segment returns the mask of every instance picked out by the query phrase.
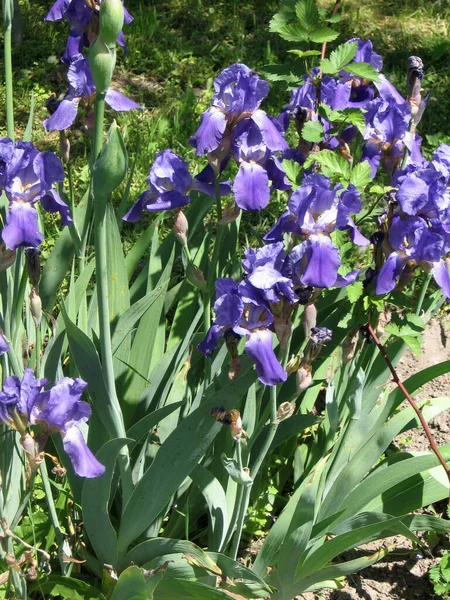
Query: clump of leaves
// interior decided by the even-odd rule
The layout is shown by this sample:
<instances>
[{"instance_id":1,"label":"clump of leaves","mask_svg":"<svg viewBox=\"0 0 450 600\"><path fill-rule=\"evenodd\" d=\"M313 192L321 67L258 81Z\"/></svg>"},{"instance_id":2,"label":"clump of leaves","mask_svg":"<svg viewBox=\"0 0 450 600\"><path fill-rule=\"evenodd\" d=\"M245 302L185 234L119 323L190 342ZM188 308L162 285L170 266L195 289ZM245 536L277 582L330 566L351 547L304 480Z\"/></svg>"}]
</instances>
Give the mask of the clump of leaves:
<instances>
[{"instance_id":1,"label":"clump of leaves","mask_svg":"<svg viewBox=\"0 0 450 600\"><path fill-rule=\"evenodd\" d=\"M434 588L434 592L446 599L450 599L450 552L446 552L438 565L430 569L429 576Z\"/></svg>"}]
</instances>

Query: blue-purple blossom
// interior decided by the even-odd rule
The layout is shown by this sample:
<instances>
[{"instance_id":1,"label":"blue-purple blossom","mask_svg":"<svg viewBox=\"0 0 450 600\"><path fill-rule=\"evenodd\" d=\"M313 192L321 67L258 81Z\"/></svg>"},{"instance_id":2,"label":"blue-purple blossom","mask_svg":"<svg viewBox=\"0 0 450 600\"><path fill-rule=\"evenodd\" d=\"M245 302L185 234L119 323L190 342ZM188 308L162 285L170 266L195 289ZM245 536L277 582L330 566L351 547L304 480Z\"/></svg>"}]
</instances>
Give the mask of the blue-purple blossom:
<instances>
[{"instance_id":1,"label":"blue-purple blossom","mask_svg":"<svg viewBox=\"0 0 450 600\"><path fill-rule=\"evenodd\" d=\"M39 230L38 221L38 215L34 205L38 200L47 212L60 214L63 225L70 225L73 221L69 213L69 208L62 200L54 187L55 183L63 182L64 172L61 161L57 156L49 152L39 152L31 142L14 142L8 138L1 138L0 143L0 189L4 190L9 201L9 206L6 219L6 224L2 232L2 238L8 248L13 250L20 246L31 246L36 247L42 242L43 236Z\"/></svg>"},{"instance_id":2,"label":"blue-purple blossom","mask_svg":"<svg viewBox=\"0 0 450 600\"><path fill-rule=\"evenodd\" d=\"M6 379L0 392L0 422L16 429L20 426L21 428L25 429L29 421L31 412L37 397L44 386L48 383L47 379L35 379L33 370L26 368L22 380L15 376L11 376Z\"/></svg>"},{"instance_id":3,"label":"blue-purple blossom","mask_svg":"<svg viewBox=\"0 0 450 600\"><path fill-rule=\"evenodd\" d=\"M47 435L57 432L61 434L64 448L70 459L77 475L88 478L98 477L104 473L105 468L95 457L86 444L79 426L86 423L91 415L91 409L88 403L80 400L82 394L87 386L83 380L64 377L49 390L41 393L35 398L31 413L31 423L40 424L43 431Z\"/></svg>"},{"instance_id":4,"label":"blue-purple blossom","mask_svg":"<svg viewBox=\"0 0 450 600\"><path fill-rule=\"evenodd\" d=\"M200 126L194 135L189 141L199 156L209 153L217 152L220 156L218 158L220 164L229 155L233 128L239 123L240 129L239 136L247 127L254 126L258 128L264 144L273 152L287 149L288 145L284 139L279 124L259 108L262 101L268 94L269 86L267 82L260 79L256 73L243 64L237 63L225 69L216 79L214 83L214 94L211 107L202 114Z\"/></svg>"},{"instance_id":5,"label":"blue-purple blossom","mask_svg":"<svg viewBox=\"0 0 450 600\"><path fill-rule=\"evenodd\" d=\"M79 53L70 57L70 62L67 75L69 84L69 88L67 93L64 98L60 101L51 116L43 121L44 128L48 131L55 130L63 130L71 127L77 115L79 104L83 101L88 108L93 104L95 88L87 58ZM136 109L142 109L139 105L119 92L110 87L106 93L105 100L108 105L115 110L121 112Z\"/></svg>"},{"instance_id":6,"label":"blue-purple blossom","mask_svg":"<svg viewBox=\"0 0 450 600\"><path fill-rule=\"evenodd\" d=\"M272 181L272 189L290 190L291 186L280 162L270 149L264 143L260 130L255 124L251 124L233 143L233 155L239 167L233 186L233 191L236 203L239 208L250 211L259 211L266 207L269 201L271 190L269 182Z\"/></svg>"},{"instance_id":7,"label":"blue-purple blossom","mask_svg":"<svg viewBox=\"0 0 450 600\"><path fill-rule=\"evenodd\" d=\"M152 212L181 208L189 203L189 191L196 190L214 198L215 192L214 184L191 177L188 168L188 163L170 149L158 153L148 175L147 180L149 187L141 194L132 207L123 218L127 222L135 222L141 219L144 210ZM220 183L220 190L222 196L231 192L229 183Z\"/></svg>"},{"instance_id":8,"label":"blue-purple blossom","mask_svg":"<svg viewBox=\"0 0 450 600\"><path fill-rule=\"evenodd\" d=\"M281 241L284 232L289 232L304 240L290 252L289 260L291 264L294 286L310 286L320 288L338 287L349 283L337 276L341 262L339 252L329 236L335 229L348 230L352 241L358 245L366 245L370 242L357 229L350 215L359 212L361 208L361 201L357 189L351 184L345 191L340 184L332 188L330 180L321 174L311 174L304 177L303 183L292 195L288 203L288 209L264 238L266 242Z\"/></svg>"},{"instance_id":9,"label":"blue-purple blossom","mask_svg":"<svg viewBox=\"0 0 450 600\"><path fill-rule=\"evenodd\" d=\"M399 215L394 215L388 234L388 244L392 251L388 256L377 277L376 288L376 294L384 294L393 290L407 266L411 269L419 265L424 266L431 270L435 265L435 263L439 263L444 252L444 241L442 236L430 229L427 222L423 218L415 216L410 216L403 218ZM438 277L443 278L443 272L439 271Z\"/></svg>"},{"instance_id":10,"label":"blue-purple blossom","mask_svg":"<svg viewBox=\"0 0 450 600\"><path fill-rule=\"evenodd\" d=\"M220 337L230 340L230 334L245 337L245 351L254 362L259 380L266 385L275 385L286 380L287 375L275 355L273 349L273 334L271 329L274 323L274 317L264 296L270 290L258 289L245 280L239 285L230 279L217 279L216 284L216 300L214 307L216 317L204 340L198 347L199 351L210 357L216 347ZM283 277L280 273L277 282L275 277L272 281L272 288L280 282L283 286Z\"/></svg>"},{"instance_id":11,"label":"blue-purple blossom","mask_svg":"<svg viewBox=\"0 0 450 600\"><path fill-rule=\"evenodd\" d=\"M51 22L60 20L66 18L72 28L70 35L73 37L79 37L81 41L81 47L88 46L98 33L98 6L101 2L96 3L85 0L57 0L46 15L45 20ZM124 24L130 23L133 19L124 6ZM123 33L121 31L117 39L117 43L126 49Z\"/></svg>"}]
</instances>

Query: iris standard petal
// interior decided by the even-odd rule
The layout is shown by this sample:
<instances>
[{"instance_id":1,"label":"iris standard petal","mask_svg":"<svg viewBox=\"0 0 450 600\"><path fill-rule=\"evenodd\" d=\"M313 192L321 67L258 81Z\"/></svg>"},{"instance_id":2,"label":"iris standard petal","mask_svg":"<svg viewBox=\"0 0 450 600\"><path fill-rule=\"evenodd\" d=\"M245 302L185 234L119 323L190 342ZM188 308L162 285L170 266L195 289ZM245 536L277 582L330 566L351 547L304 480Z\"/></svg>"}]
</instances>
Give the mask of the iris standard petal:
<instances>
[{"instance_id":1,"label":"iris standard petal","mask_svg":"<svg viewBox=\"0 0 450 600\"><path fill-rule=\"evenodd\" d=\"M287 373L282 367L275 355L272 345L272 341L273 335L271 331L267 329L252 330L246 337L245 350L255 364L257 374L260 381L265 385L274 386L287 380Z\"/></svg>"},{"instance_id":2,"label":"iris standard petal","mask_svg":"<svg viewBox=\"0 0 450 600\"><path fill-rule=\"evenodd\" d=\"M263 141L267 148L272 152L287 150L289 147L281 131L281 127L274 118L272 119L263 111L259 109L252 114L251 119L258 127L261 133Z\"/></svg>"},{"instance_id":3,"label":"iris standard petal","mask_svg":"<svg viewBox=\"0 0 450 600\"><path fill-rule=\"evenodd\" d=\"M65 13L68 9L72 0L57 0L52 7L51 7L44 20L47 21L54 21L59 20L63 18Z\"/></svg>"},{"instance_id":4,"label":"iris standard petal","mask_svg":"<svg viewBox=\"0 0 450 600\"><path fill-rule=\"evenodd\" d=\"M189 142L196 150L197 155L200 156L213 151L217 149L223 137L226 127L227 120L225 114L219 109L212 107L202 114L200 125L193 137L189 139Z\"/></svg>"},{"instance_id":5,"label":"iris standard petal","mask_svg":"<svg viewBox=\"0 0 450 600\"><path fill-rule=\"evenodd\" d=\"M28 246L37 247L43 241L43 236L38 227L38 216L35 208L32 204L25 202L12 202L9 207L6 220L6 225L2 232L2 238L9 250L14 250L20 246Z\"/></svg>"},{"instance_id":6,"label":"iris standard petal","mask_svg":"<svg viewBox=\"0 0 450 600\"><path fill-rule=\"evenodd\" d=\"M239 208L250 211L259 211L266 207L269 202L270 196L269 180L267 173L263 167L255 163L242 162L233 185L233 192L235 196L236 203Z\"/></svg>"},{"instance_id":7,"label":"iris standard petal","mask_svg":"<svg viewBox=\"0 0 450 600\"><path fill-rule=\"evenodd\" d=\"M92 478L100 476L104 473L105 468L95 457L86 444L82 434L78 427L74 426L69 428L63 435L63 446L71 461L76 474L81 477Z\"/></svg>"}]
</instances>

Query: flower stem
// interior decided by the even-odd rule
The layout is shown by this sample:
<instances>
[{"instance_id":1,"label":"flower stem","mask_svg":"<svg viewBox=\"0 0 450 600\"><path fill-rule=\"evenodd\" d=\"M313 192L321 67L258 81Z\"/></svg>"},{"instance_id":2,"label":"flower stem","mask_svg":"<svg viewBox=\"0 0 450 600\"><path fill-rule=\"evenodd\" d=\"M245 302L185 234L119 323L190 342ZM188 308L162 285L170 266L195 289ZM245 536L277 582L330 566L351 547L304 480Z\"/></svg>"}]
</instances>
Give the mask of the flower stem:
<instances>
[{"instance_id":1,"label":"flower stem","mask_svg":"<svg viewBox=\"0 0 450 600\"><path fill-rule=\"evenodd\" d=\"M252 467L251 472L252 481L254 481L270 448L278 427L277 416L277 385L270 387L270 408L271 420L269 432ZM248 507L253 483L251 484L245 488L238 516L237 526L231 547L229 553L230 557L236 560L239 544L241 539L244 522Z\"/></svg>"},{"instance_id":2,"label":"flower stem","mask_svg":"<svg viewBox=\"0 0 450 600\"><path fill-rule=\"evenodd\" d=\"M423 284L418 302L415 313L416 315L420 315L420 314L425 297L432 277L432 273L428 273L430 274L427 274Z\"/></svg>"},{"instance_id":3,"label":"flower stem","mask_svg":"<svg viewBox=\"0 0 450 600\"><path fill-rule=\"evenodd\" d=\"M40 466L40 471L47 503L49 510L50 516L55 532L56 539L58 546L58 554L62 575L65 576L67 572L67 563L64 562L63 555L64 536L60 526L52 494L52 490L50 485L46 463L44 458Z\"/></svg>"},{"instance_id":4,"label":"flower stem","mask_svg":"<svg viewBox=\"0 0 450 600\"><path fill-rule=\"evenodd\" d=\"M99 201L94 203L95 251L95 257L97 296L100 334L100 347L101 361L104 372L106 384L110 399L115 409L115 424L117 437L126 437L124 425L116 390L113 364L108 293L107 250L106 202ZM94 107L95 118L92 169L101 152L103 144L103 128L105 104L105 94L97 94ZM119 455L118 460L122 483L123 501L124 507L133 490L129 457L127 446L124 446Z\"/></svg>"},{"instance_id":5,"label":"flower stem","mask_svg":"<svg viewBox=\"0 0 450 600\"><path fill-rule=\"evenodd\" d=\"M385 348L381 343L370 323L366 326L374 342L377 346L385 361L392 375L394 381L402 392L416 413L427 437L432 450L443 467L450 486L450 469L440 451L432 435L428 425L419 407L406 389L403 383L400 379L389 357ZM449 499L449 506L450 504L450 497Z\"/></svg>"},{"instance_id":6,"label":"flower stem","mask_svg":"<svg viewBox=\"0 0 450 600\"><path fill-rule=\"evenodd\" d=\"M4 58L5 80L6 112L7 134L14 142L15 133L14 122L13 88L12 59L12 23L14 11L14 5L13 0L3 0L4 37Z\"/></svg>"}]
</instances>

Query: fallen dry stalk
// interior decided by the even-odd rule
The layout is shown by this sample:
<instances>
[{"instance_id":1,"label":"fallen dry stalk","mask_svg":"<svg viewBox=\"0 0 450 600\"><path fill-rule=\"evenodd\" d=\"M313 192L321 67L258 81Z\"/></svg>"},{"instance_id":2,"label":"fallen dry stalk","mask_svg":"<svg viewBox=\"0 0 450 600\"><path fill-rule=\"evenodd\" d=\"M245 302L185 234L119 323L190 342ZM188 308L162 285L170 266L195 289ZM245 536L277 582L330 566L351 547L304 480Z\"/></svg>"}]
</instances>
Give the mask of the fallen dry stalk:
<instances>
[{"instance_id":1,"label":"fallen dry stalk","mask_svg":"<svg viewBox=\"0 0 450 600\"><path fill-rule=\"evenodd\" d=\"M441 453L437 444L433 437L429 427L419 407L407 390L398 375L389 357L385 348L380 341L371 325L367 324L367 330L380 351L392 375L394 381L400 389L416 413L421 423L429 442L431 448L434 453L443 467L450 485L450 469ZM450 504L450 496L449 498L449 506Z\"/></svg>"}]
</instances>

